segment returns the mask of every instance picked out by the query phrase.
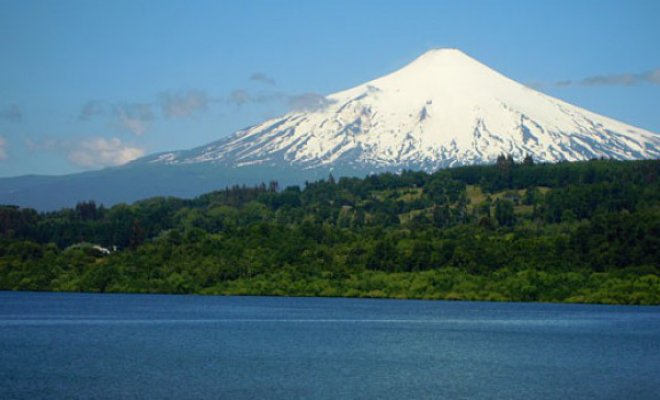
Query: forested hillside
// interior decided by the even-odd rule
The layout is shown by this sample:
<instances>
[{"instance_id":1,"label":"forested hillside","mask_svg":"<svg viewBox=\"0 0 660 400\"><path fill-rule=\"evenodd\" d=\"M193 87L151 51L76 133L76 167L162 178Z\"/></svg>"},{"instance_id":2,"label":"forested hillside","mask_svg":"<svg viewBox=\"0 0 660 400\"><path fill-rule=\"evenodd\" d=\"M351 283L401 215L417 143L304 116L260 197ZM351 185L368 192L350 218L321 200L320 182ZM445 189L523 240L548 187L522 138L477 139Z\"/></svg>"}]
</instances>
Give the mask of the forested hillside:
<instances>
[{"instance_id":1,"label":"forested hillside","mask_svg":"<svg viewBox=\"0 0 660 400\"><path fill-rule=\"evenodd\" d=\"M520 164L501 156L496 165L453 168L431 174L409 171L358 178L327 179L297 187L278 188L276 181L256 187L231 187L188 200L173 198L152 198L132 204L105 208L92 202L82 202L72 209L43 213L8 205L0 206L0 290L31 290L317 296L348 296L515 301L554 301L660 305L660 161L597 161L535 165L530 157Z\"/></svg>"}]
</instances>

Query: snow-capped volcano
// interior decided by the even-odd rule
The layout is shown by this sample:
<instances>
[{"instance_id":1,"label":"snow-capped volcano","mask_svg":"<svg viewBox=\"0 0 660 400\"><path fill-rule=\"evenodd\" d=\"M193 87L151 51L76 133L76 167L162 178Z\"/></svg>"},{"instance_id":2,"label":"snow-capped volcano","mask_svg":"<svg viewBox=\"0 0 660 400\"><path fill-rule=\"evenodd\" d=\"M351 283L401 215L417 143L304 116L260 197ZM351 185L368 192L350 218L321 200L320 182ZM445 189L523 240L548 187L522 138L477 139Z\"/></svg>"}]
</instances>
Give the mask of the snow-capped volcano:
<instances>
[{"instance_id":1,"label":"snow-capped volcano","mask_svg":"<svg viewBox=\"0 0 660 400\"><path fill-rule=\"evenodd\" d=\"M306 169L344 167L372 169L420 168L430 170L446 166L490 162L503 153L519 158L529 154L539 161L582 160L600 157L620 159L656 158L660 156L660 136L588 111L541 93L508 78L455 49L439 49L429 51L398 71L350 89L329 95L320 107L312 110L296 111L237 132L229 137L192 150L164 153L142 159L138 163L178 165L184 164L211 163L230 167L290 165Z\"/></svg>"},{"instance_id":2,"label":"snow-capped volcano","mask_svg":"<svg viewBox=\"0 0 660 400\"><path fill-rule=\"evenodd\" d=\"M603 157L619 159L660 158L660 135L604 117L535 91L500 74L457 50L443 49L427 52L400 70L353 88L321 98L316 108L292 112L238 132L213 143L190 150L163 153L145 157L119 167L59 177L33 176L0 179L0 204L13 204L47 210L73 206L77 201L90 199L108 205L156 196L191 197L232 185L253 185L272 180L278 181L282 187L325 178L331 170L334 176L358 176L387 171L396 172L406 169L434 170L446 166L493 162L499 154L512 154L517 160L528 154L538 161L580 160Z\"/></svg>"}]
</instances>

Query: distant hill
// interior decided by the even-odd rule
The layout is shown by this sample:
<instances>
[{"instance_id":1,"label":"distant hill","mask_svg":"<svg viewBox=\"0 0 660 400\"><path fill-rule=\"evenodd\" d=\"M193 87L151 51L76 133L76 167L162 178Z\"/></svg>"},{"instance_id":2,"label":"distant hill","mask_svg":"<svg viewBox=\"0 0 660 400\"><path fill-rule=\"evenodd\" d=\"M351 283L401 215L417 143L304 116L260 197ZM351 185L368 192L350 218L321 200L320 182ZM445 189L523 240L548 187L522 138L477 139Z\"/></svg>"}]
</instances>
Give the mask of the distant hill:
<instances>
[{"instance_id":1,"label":"distant hill","mask_svg":"<svg viewBox=\"0 0 660 400\"><path fill-rule=\"evenodd\" d=\"M521 164L502 156L495 165L452 168L433 173L405 171L400 174L384 173L363 178L328 178L301 186L279 187L275 182L249 187L236 186L190 199L156 197L106 208L91 202L78 203L74 208L45 213L9 206L0 206L0 290L36 290L259 295L381 297L469 300L587 302L629 304L660 304L660 161L597 161L535 165L529 159Z\"/></svg>"}]
</instances>

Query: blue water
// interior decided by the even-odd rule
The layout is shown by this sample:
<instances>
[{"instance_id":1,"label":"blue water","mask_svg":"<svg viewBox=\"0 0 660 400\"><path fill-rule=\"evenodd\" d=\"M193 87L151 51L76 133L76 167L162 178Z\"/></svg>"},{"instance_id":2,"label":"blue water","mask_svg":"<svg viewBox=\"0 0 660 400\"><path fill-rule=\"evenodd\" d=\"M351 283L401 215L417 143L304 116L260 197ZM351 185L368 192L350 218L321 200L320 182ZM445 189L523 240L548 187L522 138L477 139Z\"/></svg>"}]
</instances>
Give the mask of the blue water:
<instances>
[{"instance_id":1,"label":"blue water","mask_svg":"<svg viewBox=\"0 0 660 400\"><path fill-rule=\"evenodd\" d=\"M0 399L298 399L658 399L660 394L660 308L574 305L297 298L16 293L0 292Z\"/></svg>"}]
</instances>

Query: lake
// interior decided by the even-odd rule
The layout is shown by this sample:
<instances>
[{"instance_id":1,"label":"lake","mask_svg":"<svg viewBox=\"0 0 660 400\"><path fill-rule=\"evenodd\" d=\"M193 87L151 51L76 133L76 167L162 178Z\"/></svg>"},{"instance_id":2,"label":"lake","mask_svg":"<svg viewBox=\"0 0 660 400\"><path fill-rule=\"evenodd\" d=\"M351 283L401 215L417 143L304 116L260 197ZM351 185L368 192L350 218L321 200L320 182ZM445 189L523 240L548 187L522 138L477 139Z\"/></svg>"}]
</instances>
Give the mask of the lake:
<instances>
[{"instance_id":1,"label":"lake","mask_svg":"<svg viewBox=\"0 0 660 400\"><path fill-rule=\"evenodd\" d=\"M10 399L358 399L657 399L660 392L660 307L352 299L33 293L0 292L0 399Z\"/></svg>"}]
</instances>

